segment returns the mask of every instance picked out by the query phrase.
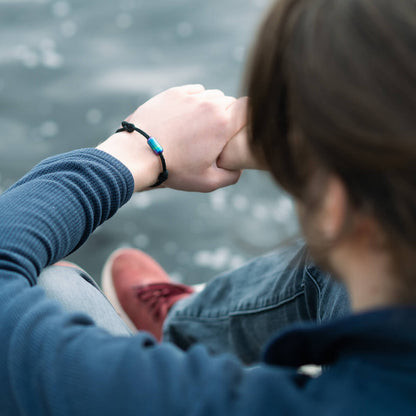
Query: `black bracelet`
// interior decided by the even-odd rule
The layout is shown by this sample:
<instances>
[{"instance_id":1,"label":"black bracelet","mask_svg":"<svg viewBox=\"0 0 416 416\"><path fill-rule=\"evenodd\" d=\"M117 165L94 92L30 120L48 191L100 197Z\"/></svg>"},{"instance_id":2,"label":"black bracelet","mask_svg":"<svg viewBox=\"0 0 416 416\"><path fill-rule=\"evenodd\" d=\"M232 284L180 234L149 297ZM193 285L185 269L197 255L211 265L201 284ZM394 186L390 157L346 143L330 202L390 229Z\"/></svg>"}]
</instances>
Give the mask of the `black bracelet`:
<instances>
[{"instance_id":1,"label":"black bracelet","mask_svg":"<svg viewBox=\"0 0 416 416\"><path fill-rule=\"evenodd\" d=\"M150 187L156 187L160 185L168 179L168 171L166 165L165 159L163 155L163 149L160 145L155 138L151 137L146 133L142 130L138 128L133 124L125 121L121 122L122 127L117 130L116 133L124 131L131 133L136 131L145 137L149 146L153 151L156 155L160 157L162 164L162 171L159 175L157 180L155 184Z\"/></svg>"}]
</instances>

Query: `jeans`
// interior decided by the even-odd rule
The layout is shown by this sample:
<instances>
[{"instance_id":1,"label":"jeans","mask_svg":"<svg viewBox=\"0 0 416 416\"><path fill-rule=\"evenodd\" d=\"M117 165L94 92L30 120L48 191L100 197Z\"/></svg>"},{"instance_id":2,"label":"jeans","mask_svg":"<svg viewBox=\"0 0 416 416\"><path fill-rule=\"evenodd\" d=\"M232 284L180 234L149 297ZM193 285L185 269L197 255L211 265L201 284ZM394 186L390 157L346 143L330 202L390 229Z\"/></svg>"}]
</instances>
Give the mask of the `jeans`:
<instances>
[{"instance_id":1,"label":"jeans","mask_svg":"<svg viewBox=\"0 0 416 416\"><path fill-rule=\"evenodd\" d=\"M83 312L90 316L96 324L114 335L132 335L131 331L120 317L92 278L83 270L70 267L53 265L43 270L38 279L38 285L44 289L48 297L60 303L63 309L69 312Z\"/></svg>"},{"instance_id":2,"label":"jeans","mask_svg":"<svg viewBox=\"0 0 416 416\"><path fill-rule=\"evenodd\" d=\"M163 339L173 343L185 350L195 343L203 343L212 354L231 352L248 364L256 363L260 358L262 349L272 335L293 323L309 321L317 323L341 317L349 313L350 307L348 296L344 286L321 271L313 264L302 241L298 241L291 246L258 258L238 269L224 274L211 281L202 292L196 293L176 303L171 309L165 322ZM123 335L131 333L91 278L85 273L67 267L53 266L44 270L39 279L39 283L45 290L48 296L58 300L67 311L82 311L90 315L96 323L116 335Z\"/></svg>"}]
</instances>

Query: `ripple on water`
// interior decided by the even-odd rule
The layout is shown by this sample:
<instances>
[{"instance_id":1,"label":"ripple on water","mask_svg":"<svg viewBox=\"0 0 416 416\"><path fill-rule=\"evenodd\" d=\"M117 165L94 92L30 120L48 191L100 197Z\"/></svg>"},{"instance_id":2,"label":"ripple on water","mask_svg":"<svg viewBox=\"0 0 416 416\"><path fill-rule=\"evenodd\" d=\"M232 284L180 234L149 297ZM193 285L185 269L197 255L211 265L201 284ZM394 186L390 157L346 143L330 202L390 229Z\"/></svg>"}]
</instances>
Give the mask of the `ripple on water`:
<instances>
[{"instance_id":1,"label":"ripple on water","mask_svg":"<svg viewBox=\"0 0 416 416\"><path fill-rule=\"evenodd\" d=\"M56 18L57 17L62 18L68 16L71 10L70 4L68 2L64 1L56 1L52 6L52 12Z\"/></svg>"},{"instance_id":2,"label":"ripple on water","mask_svg":"<svg viewBox=\"0 0 416 416\"><path fill-rule=\"evenodd\" d=\"M40 59L37 52L31 48L27 45L17 45L14 51L14 55L17 60L21 62L26 67L31 69L35 68L39 65L40 61Z\"/></svg>"},{"instance_id":3,"label":"ripple on water","mask_svg":"<svg viewBox=\"0 0 416 416\"><path fill-rule=\"evenodd\" d=\"M26 67L30 69L33 69L37 67L41 64L46 68L55 69L60 68L63 64L63 57L55 51L55 42L49 38L45 38L40 41L36 48L25 45L19 45L15 47L14 54L15 59L19 61Z\"/></svg>"},{"instance_id":4,"label":"ripple on water","mask_svg":"<svg viewBox=\"0 0 416 416\"><path fill-rule=\"evenodd\" d=\"M170 242L166 242L163 247L164 252L169 255L172 255L176 253L178 249L178 245L177 243L173 241L168 241Z\"/></svg>"},{"instance_id":5,"label":"ripple on water","mask_svg":"<svg viewBox=\"0 0 416 416\"><path fill-rule=\"evenodd\" d=\"M279 223L284 223L291 220L291 219L295 217L294 208L292 200L286 197L281 197L276 204L273 209L272 216L275 221Z\"/></svg>"},{"instance_id":6,"label":"ripple on water","mask_svg":"<svg viewBox=\"0 0 416 416\"><path fill-rule=\"evenodd\" d=\"M247 197L241 194L237 194L232 197L232 205L235 210L242 212L247 210L249 206L249 202Z\"/></svg>"},{"instance_id":7,"label":"ripple on water","mask_svg":"<svg viewBox=\"0 0 416 416\"><path fill-rule=\"evenodd\" d=\"M116 25L119 29L124 30L130 28L132 25L132 18L130 14L124 13L120 13L116 18Z\"/></svg>"},{"instance_id":8,"label":"ripple on water","mask_svg":"<svg viewBox=\"0 0 416 416\"><path fill-rule=\"evenodd\" d=\"M120 2L120 7L121 9L126 11L130 11L136 8L137 4L136 5L136 0L124 0Z\"/></svg>"},{"instance_id":9,"label":"ripple on water","mask_svg":"<svg viewBox=\"0 0 416 416\"><path fill-rule=\"evenodd\" d=\"M78 27L76 23L74 21L70 20L63 21L60 27L61 32L64 37L69 38L73 37L77 32L78 31Z\"/></svg>"},{"instance_id":10,"label":"ripple on water","mask_svg":"<svg viewBox=\"0 0 416 416\"><path fill-rule=\"evenodd\" d=\"M227 205L227 195L226 191L222 189L218 189L209 195L210 204L212 209L216 211L223 211L226 209Z\"/></svg>"},{"instance_id":11,"label":"ripple on water","mask_svg":"<svg viewBox=\"0 0 416 416\"><path fill-rule=\"evenodd\" d=\"M40 125L39 130L40 135L45 138L49 138L53 137L57 135L59 131L59 125L54 121L45 121Z\"/></svg>"},{"instance_id":12,"label":"ripple on water","mask_svg":"<svg viewBox=\"0 0 416 416\"><path fill-rule=\"evenodd\" d=\"M207 267L217 271L232 267L238 267L245 262L242 256L233 255L228 247L220 247L212 251L206 250L201 250L195 253L193 258L194 264L200 267Z\"/></svg>"},{"instance_id":13,"label":"ripple on water","mask_svg":"<svg viewBox=\"0 0 416 416\"><path fill-rule=\"evenodd\" d=\"M99 109L95 108L92 108L88 110L86 114L86 120L88 123L93 125L98 124L102 121L103 117L102 113Z\"/></svg>"},{"instance_id":14,"label":"ripple on water","mask_svg":"<svg viewBox=\"0 0 416 416\"><path fill-rule=\"evenodd\" d=\"M49 37L46 37L40 40L39 45L40 50L44 51L49 50L54 50L56 46L55 40Z\"/></svg>"},{"instance_id":15,"label":"ripple on water","mask_svg":"<svg viewBox=\"0 0 416 416\"><path fill-rule=\"evenodd\" d=\"M47 50L42 53L41 60L44 67L51 69L57 69L62 67L63 65L63 57L53 50Z\"/></svg>"},{"instance_id":16,"label":"ripple on water","mask_svg":"<svg viewBox=\"0 0 416 416\"><path fill-rule=\"evenodd\" d=\"M139 234L133 238L133 242L136 247L142 249L144 249L148 247L150 243L150 239L148 235L144 234Z\"/></svg>"},{"instance_id":17,"label":"ripple on water","mask_svg":"<svg viewBox=\"0 0 416 416\"><path fill-rule=\"evenodd\" d=\"M235 61L239 63L243 63L245 59L246 50L244 46L242 45L238 45L240 46L236 46L233 50L232 55Z\"/></svg>"},{"instance_id":18,"label":"ripple on water","mask_svg":"<svg viewBox=\"0 0 416 416\"><path fill-rule=\"evenodd\" d=\"M262 204L259 203L255 204L252 210L252 214L254 218L258 220L263 221L267 220L269 217L269 209L266 204Z\"/></svg>"},{"instance_id":19,"label":"ripple on water","mask_svg":"<svg viewBox=\"0 0 416 416\"><path fill-rule=\"evenodd\" d=\"M130 204L131 203L134 207L141 209L145 209L151 206L153 201L152 202L152 197L147 193L136 193L132 196Z\"/></svg>"},{"instance_id":20,"label":"ripple on water","mask_svg":"<svg viewBox=\"0 0 416 416\"><path fill-rule=\"evenodd\" d=\"M193 26L190 22L184 21L178 24L176 28L176 32L180 38L187 38L191 36L193 34L194 28L193 30Z\"/></svg>"}]
</instances>

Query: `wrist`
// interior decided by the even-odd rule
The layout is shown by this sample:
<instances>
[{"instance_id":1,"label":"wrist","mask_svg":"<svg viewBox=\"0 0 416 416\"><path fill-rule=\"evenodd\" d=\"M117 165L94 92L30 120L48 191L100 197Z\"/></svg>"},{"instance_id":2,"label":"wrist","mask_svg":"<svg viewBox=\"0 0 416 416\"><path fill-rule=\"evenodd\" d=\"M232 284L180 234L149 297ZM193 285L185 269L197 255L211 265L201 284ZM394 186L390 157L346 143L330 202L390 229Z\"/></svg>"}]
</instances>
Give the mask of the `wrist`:
<instances>
[{"instance_id":1,"label":"wrist","mask_svg":"<svg viewBox=\"0 0 416 416\"><path fill-rule=\"evenodd\" d=\"M125 120L121 123L122 127L117 130L116 133L123 132L133 133L137 132L146 139L148 146L152 149L153 153L159 157L162 165L162 172L158 176L157 181L151 186L152 188L160 186L164 182L168 179L168 171L166 166L166 162L163 153L163 149L155 138L150 136L144 131L133 124Z\"/></svg>"},{"instance_id":2,"label":"wrist","mask_svg":"<svg viewBox=\"0 0 416 416\"><path fill-rule=\"evenodd\" d=\"M156 156L147 144L145 139L140 140L137 135L126 132L121 132L113 134L96 148L111 155L116 158L128 168L133 177L135 185L135 191L142 191L149 188L156 182L161 170L161 163L159 157Z\"/></svg>"}]
</instances>

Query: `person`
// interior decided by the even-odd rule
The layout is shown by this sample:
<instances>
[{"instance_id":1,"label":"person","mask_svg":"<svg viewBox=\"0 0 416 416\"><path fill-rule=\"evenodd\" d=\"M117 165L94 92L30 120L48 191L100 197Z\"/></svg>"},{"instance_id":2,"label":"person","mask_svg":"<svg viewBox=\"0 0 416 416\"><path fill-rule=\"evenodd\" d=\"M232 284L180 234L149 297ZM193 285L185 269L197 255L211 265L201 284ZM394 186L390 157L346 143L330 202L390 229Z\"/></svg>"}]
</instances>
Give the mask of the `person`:
<instances>
[{"instance_id":1,"label":"person","mask_svg":"<svg viewBox=\"0 0 416 416\"><path fill-rule=\"evenodd\" d=\"M271 171L276 180L294 196L302 229L312 257L346 286L353 314L325 323L300 323L271 338L259 365L247 367L231 354L211 355L199 344L185 352L167 342L158 343L144 331L131 336L115 336L96 325L86 313L65 313L61 304L51 301L36 283L40 272L80 246L95 228L113 214L136 191L148 189L160 177L161 163L137 133L117 132L95 149L85 149L46 159L0 197L0 297L2 340L0 346L1 414L216 414L220 415L283 414L319 414L412 415L415 410L416 328L415 289L415 201L414 88L415 1L409 0L281 0L273 5L260 30L252 58L248 77L249 113L249 148L243 135L245 99L236 100L197 86L178 88L163 93L137 109L128 121L156 137L163 147L170 176L164 185L177 189L207 191L236 182L239 176L239 149L251 149L254 156ZM324 366L322 374L314 377L297 371L304 363ZM55 273L54 268L70 270L67 266L54 266L45 272ZM298 255L286 267L298 266ZM292 275L309 273L309 267ZM172 307L185 302L194 296L181 300Z\"/></svg>"}]
</instances>

